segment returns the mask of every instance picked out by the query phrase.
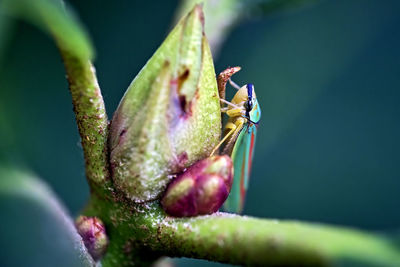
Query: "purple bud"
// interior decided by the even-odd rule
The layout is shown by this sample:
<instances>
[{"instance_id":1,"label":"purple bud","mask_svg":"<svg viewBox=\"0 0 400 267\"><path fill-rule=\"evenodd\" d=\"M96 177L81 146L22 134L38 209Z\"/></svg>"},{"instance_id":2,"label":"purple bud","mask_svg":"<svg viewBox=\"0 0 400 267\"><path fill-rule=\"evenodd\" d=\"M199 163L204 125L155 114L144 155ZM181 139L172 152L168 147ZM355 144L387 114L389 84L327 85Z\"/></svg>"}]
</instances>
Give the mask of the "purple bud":
<instances>
[{"instance_id":1,"label":"purple bud","mask_svg":"<svg viewBox=\"0 0 400 267\"><path fill-rule=\"evenodd\" d=\"M200 176L197 182L197 189L198 187L197 196L197 202L198 214L207 214L212 213L218 211L218 210L228 197L231 188L226 185L224 180L221 176L215 175L203 175L205 176Z\"/></svg>"},{"instance_id":2,"label":"purple bud","mask_svg":"<svg viewBox=\"0 0 400 267\"><path fill-rule=\"evenodd\" d=\"M105 254L107 248L108 242L108 238L106 234L104 225L102 221L97 217L93 217L79 216L76 220L75 224L79 234L80 234L86 247L91 255L96 262Z\"/></svg>"},{"instance_id":3,"label":"purple bud","mask_svg":"<svg viewBox=\"0 0 400 267\"><path fill-rule=\"evenodd\" d=\"M161 203L165 211L172 216L181 217L193 216L205 214L210 214L217 211L222 205L228 196L232 185L233 177L233 166L231 158L227 155L210 157L197 162L175 178L169 185L161 201Z\"/></svg>"}]
</instances>

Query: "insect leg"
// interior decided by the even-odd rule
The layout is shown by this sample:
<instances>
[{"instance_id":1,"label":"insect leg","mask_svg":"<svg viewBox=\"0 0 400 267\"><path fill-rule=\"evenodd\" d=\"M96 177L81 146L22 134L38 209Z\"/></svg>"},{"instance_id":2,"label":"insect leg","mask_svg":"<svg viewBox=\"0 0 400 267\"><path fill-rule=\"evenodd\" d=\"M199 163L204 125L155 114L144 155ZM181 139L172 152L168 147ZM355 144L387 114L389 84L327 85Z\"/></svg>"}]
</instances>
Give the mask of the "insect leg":
<instances>
[{"instance_id":1,"label":"insect leg","mask_svg":"<svg viewBox=\"0 0 400 267\"><path fill-rule=\"evenodd\" d=\"M225 128L226 130L230 129L234 129L234 131L226 144L223 149L222 154L227 154L231 156L233 156L231 154L233 147L235 144L238 136L244 127L245 119L241 118L239 118L233 123L231 122L227 124Z\"/></svg>"},{"instance_id":2,"label":"insect leg","mask_svg":"<svg viewBox=\"0 0 400 267\"><path fill-rule=\"evenodd\" d=\"M237 108L233 109L228 109L225 113L230 117L242 117L244 115L243 110L242 108Z\"/></svg>"},{"instance_id":3,"label":"insect leg","mask_svg":"<svg viewBox=\"0 0 400 267\"><path fill-rule=\"evenodd\" d=\"M213 156L216 151L226 140L233 132L235 132L236 129L236 125L232 123L228 123L226 127L226 128L230 128L230 130L224 137L217 145L213 150L210 155L211 156Z\"/></svg>"}]
</instances>

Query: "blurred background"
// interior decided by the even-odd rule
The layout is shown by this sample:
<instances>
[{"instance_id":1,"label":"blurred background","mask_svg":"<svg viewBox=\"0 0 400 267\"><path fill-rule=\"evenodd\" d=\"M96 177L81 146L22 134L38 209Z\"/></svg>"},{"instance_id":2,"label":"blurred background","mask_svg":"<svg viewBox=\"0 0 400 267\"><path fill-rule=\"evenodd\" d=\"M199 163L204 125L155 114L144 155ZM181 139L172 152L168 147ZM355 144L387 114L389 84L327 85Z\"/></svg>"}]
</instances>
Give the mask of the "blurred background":
<instances>
[{"instance_id":1,"label":"blurred background","mask_svg":"<svg viewBox=\"0 0 400 267\"><path fill-rule=\"evenodd\" d=\"M340 0L336 1L320 1L304 7L246 19L231 31L215 60L216 71L220 72L228 66L240 65L243 70L233 77L237 84L254 83L262 111L251 181L244 214L259 217L312 221L354 227L367 230L390 232L400 227L399 199L400 177L400 107L398 103L400 98L400 1ZM31 170L49 184L73 216L78 215L88 199L89 191L84 175L84 163L64 70L59 54L52 40L32 25L19 21L8 39L0 71L0 162L20 166ZM178 2L174 1L87 1L69 0L68 2L88 30L96 49L95 65L108 112L111 117L128 85L164 39L169 30ZM40 225L40 217L21 202L17 225L22 227L31 217ZM6 220L15 207L15 203L4 200L0 206L3 210L0 217L3 222L15 225L16 221ZM182 266L189 264L205 265L205 261L184 260L177 261Z\"/></svg>"}]
</instances>

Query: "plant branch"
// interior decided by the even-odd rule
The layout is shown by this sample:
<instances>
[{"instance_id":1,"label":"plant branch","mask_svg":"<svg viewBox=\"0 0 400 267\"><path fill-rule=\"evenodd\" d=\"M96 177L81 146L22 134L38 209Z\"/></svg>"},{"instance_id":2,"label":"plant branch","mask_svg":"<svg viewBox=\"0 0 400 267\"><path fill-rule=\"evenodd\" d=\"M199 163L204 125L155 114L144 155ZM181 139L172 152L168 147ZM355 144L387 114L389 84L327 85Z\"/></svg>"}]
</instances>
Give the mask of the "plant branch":
<instances>
[{"instance_id":1,"label":"plant branch","mask_svg":"<svg viewBox=\"0 0 400 267\"><path fill-rule=\"evenodd\" d=\"M91 62L94 53L89 39L85 31L71 11L64 5L63 1L41 0L29 1L31 0L6 0L2 3L5 10L5 14L24 19L39 27L52 36L56 43L61 53L66 70L75 113L82 144L86 166L86 175L93 189L93 184L98 184L104 187L108 187L109 175L107 149L108 122L104 104L93 66Z\"/></svg>"},{"instance_id":2,"label":"plant branch","mask_svg":"<svg viewBox=\"0 0 400 267\"><path fill-rule=\"evenodd\" d=\"M400 266L400 255L396 247L387 240L380 237L354 230L336 227L288 221L266 220L222 213L191 218L173 218L166 215L157 201L138 204L131 201L120 191L116 190L111 194L92 194L90 202L85 214L89 216L97 216L105 223L110 241L109 249L102 261L103 266L116 266L149 265L159 256L165 255L175 257L191 257L235 264L281 266L322 266L348 259L362 263L370 263L382 266ZM8 0L8 4L15 13L35 21L53 36L61 52L66 70L85 157L87 177L93 188L107 188L111 182L109 175L107 146L108 122L103 101L91 61L91 51L84 34L66 11L48 0L39 0L35 1L23 0L14 1ZM170 46L165 46L162 51L172 51L178 39L177 35L170 38ZM145 77L153 77L153 71L159 67L156 63L154 69L149 69ZM211 66L207 76L215 83L213 70ZM216 25L226 18L222 16L215 23L208 26ZM202 30L193 32L203 35ZM219 103L215 100L215 106L219 108ZM221 115L217 109L213 114ZM201 21L202 16L194 17ZM188 155L183 154L182 161ZM156 153L150 157L157 157ZM212 93L208 97L212 99Z\"/></svg>"},{"instance_id":3,"label":"plant branch","mask_svg":"<svg viewBox=\"0 0 400 267\"><path fill-rule=\"evenodd\" d=\"M116 202L112 199L92 197L90 204L84 214L90 216L98 216L105 222L110 239L110 247L102 262L103 266L111 266L118 262L120 266L149 265L160 256L183 257L202 259L240 265L287 266L328 266L348 262L357 263L363 266L369 264L373 266L400 266L400 253L396 244L383 237L354 229L294 221L284 221L269 219L261 219L224 213L215 213L211 215L186 218L176 218L167 216L157 201L145 204L133 205L121 198Z\"/></svg>"},{"instance_id":4,"label":"plant branch","mask_svg":"<svg viewBox=\"0 0 400 267\"><path fill-rule=\"evenodd\" d=\"M86 174L89 181L93 181L97 184L103 183L109 179L109 175L107 151L108 121L103 100L96 76L94 68L90 61L83 61L73 55L69 51L63 50L60 45L60 50L62 55L66 71L77 123L81 139L86 165Z\"/></svg>"},{"instance_id":5,"label":"plant branch","mask_svg":"<svg viewBox=\"0 0 400 267\"><path fill-rule=\"evenodd\" d=\"M400 266L400 254L395 246L385 239L355 230L316 224L311 224L292 221L284 221L260 219L223 213L217 213L213 215L197 217L189 219L175 219L167 218L160 224L158 237L160 245L166 250L169 256L191 257L242 265L297 266L323 266L338 262L346 259L365 264L376 264L380 266Z\"/></svg>"}]
</instances>

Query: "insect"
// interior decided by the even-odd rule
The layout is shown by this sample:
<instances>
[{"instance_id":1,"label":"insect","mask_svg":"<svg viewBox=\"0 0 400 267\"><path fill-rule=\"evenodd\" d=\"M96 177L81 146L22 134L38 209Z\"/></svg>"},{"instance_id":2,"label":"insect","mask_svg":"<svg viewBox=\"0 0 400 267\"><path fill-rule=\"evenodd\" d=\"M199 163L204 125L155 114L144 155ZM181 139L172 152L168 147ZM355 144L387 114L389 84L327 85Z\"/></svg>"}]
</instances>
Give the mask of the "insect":
<instances>
[{"instance_id":1,"label":"insect","mask_svg":"<svg viewBox=\"0 0 400 267\"><path fill-rule=\"evenodd\" d=\"M234 67L224 70L218 77L218 85L220 97L222 104L221 111L227 114L229 118L225 126L222 140L220 142L211 153L212 155L224 144L221 154L227 154L232 158L234 169L234 175L232 188L229 196L224 204L223 209L229 212L233 212L240 213L243 208L245 199L246 191L248 187L255 144L257 128L261 115L261 111L256 96L253 84L247 84L240 87L229 79L235 73L240 70L240 67ZM232 86L238 90L231 102L225 101L225 87L228 80Z\"/></svg>"}]
</instances>

